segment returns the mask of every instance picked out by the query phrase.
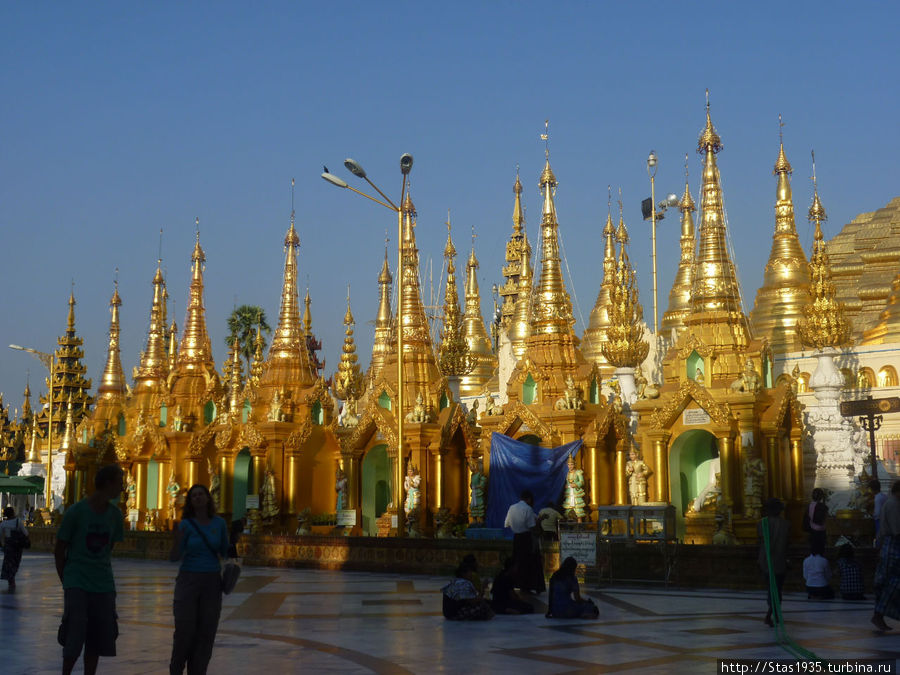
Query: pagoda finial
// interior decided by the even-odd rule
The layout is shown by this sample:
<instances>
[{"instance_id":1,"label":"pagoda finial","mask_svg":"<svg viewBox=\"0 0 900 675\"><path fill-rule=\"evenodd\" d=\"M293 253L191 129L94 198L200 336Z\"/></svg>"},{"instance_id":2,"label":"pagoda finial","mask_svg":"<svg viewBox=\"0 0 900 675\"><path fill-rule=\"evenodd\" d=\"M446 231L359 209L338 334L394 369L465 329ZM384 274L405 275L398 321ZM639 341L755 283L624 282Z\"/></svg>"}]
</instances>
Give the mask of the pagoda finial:
<instances>
[{"instance_id":1,"label":"pagoda finial","mask_svg":"<svg viewBox=\"0 0 900 675\"><path fill-rule=\"evenodd\" d=\"M814 151L811 151L812 163L812 171L813 169L812 179L814 186L814 196L812 204L809 211L809 219L815 222L818 228L820 222L824 222L828 219L825 210L820 201L817 190L817 182L815 164L815 156Z\"/></svg>"},{"instance_id":2,"label":"pagoda finial","mask_svg":"<svg viewBox=\"0 0 900 675\"><path fill-rule=\"evenodd\" d=\"M725 214L719 172L716 161L716 153L722 149L721 140L712 125L707 98L707 118L706 127L700 137L698 151L705 156L701 193L701 217L699 231L699 243L691 297L691 315L685 319L690 324L694 315L701 317L696 320L702 323L707 319L699 315L711 312L727 312L731 332L738 336L734 340L745 346L749 338L749 327L741 303L740 291L734 267L728 252Z\"/></svg>"},{"instance_id":3,"label":"pagoda finial","mask_svg":"<svg viewBox=\"0 0 900 675\"><path fill-rule=\"evenodd\" d=\"M74 442L74 417L73 408L72 395L70 392L67 402L67 408L65 428L64 434L60 446L60 451L64 451L70 449Z\"/></svg>"},{"instance_id":4,"label":"pagoda finial","mask_svg":"<svg viewBox=\"0 0 900 675\"><path fill-rule=\"evenodd\" d=\"M447 243L444 250L444 255L447 261L447 278L444 296L443 318L438 359L441 372L446 376L461 376L470 371L473 364L469 352L462 330L462 316L460 311L457 284L455 277L455 262L456 250L452 242L451 236L449 214L448 210L447 228L448 232Z\"/></svg>"},{"instance_id":5,"label":"pagoda finial","mask_svg":"<svg viewBox=\"0 0 900 675\"><path fill-rule=\"evenodd\" d=\"M71 284L70 296L68 300L68 305L69 307L67 319L67 332L75 334L75 307L76 303L74 295L74 279Z\"/></svg>"},{"instance_id":6,"label":"pagoda finial","mask_svg":"<svg viewBox=\"0 0 900 675\"><path fill-rule=\"evenodd\" d=\"M37 447L37 438L38 434L37 423L37 416L34 416L32 420L31 436L30 441L30 447L26 461L33 464L37 464L41 462L40 452Z\"/></svg>"},{"instance_id":7,"label":"pagoda finial","mask_svg":"<svg viewBox=\"0 0 900 675\"><path fill-rule=\"evenodd\" d=\"M521 196L523 189L519 174L519 167L517 164L516 171L516 178L513 189L515 196L513 217L514 231L516 235L520 234L525 223L525 218L521 200Z\"/></svg>"},{"instance_id":8,"label":"pagoda finial","mask_svg":"<svg viewBox=\"0 0 900 675\"><path fill-rule=\"evenodd\" d=\"M344 400L357 400L362 392L362 379L353 333L354 321L350 305L350 286L348 283L347 296L347 310L344 318L345 336L337 372L333 380L333 391L338 398Z\"/></svg>"},{"instance_id":9,"label":"pagoda finial","mask_svg":"<svg viewBox=\"0 0 900 675\"><path fill-rule=\"evenodd\" d=\"M381 372L386 355L393 350L395 342L392 338L391 286L392 278L389 267L388 258L387 242L386 241L384 258L381 271L378 276L379 294L379 302L377 314L375 321L375 332L368 374L370 379L377 377Z\"/></svg>"},{"instance_id":10,"label":"pagoda finial","mask_svg":"<svg viewBox=\"0 0 900 675\"><path fill-rule=\"evenodd\" d=\"M570 299L564 284L561 269L559 252L558 225L554 199L558 183L550 165L548 158L540 179L540 187L543 194L543 204L541 226L541 272L537 290L538 294L533 304L532 333L570 333L574 321Z\"/></svg>"},{"instance_id":11,"label":"pagoda finial","mask_svg":"<svg viewBox=\"0 0 900 675\"><path fill-rule=\"evenodd\" d=\"M811 279L808 302L798 325L799 336L803 344L819 350L830 347L841 347L851 343L852 323L846 316L843 304L837 301L825 242L820 223L825 220L825 213L818 196L813 153L813 168L814 200L809 212L809 219L815 222L814 244L809 266Z\"/></svg>"},{"instance_id":12,"label":"pagoda finial","mask_svg":"<svg viewBox=\"0 0 900 675\"><path fill-rule=\"evenodd\" d=\"M200 243L199 218L195 218L196 236L195 246L191 256L192 264L192 272L188 304L182 337L178 352L178 358L177 367L190 370L201 367L214 371L215 367L212 356L212 350L205 320L205 311L203 301L203 277L204 265L206 258Z\"/></svg>"},{"instance_id":13,"label":"pagoda finial","mask_svg":"<svg viewBox=\"0 0 900 675\"><path fill-rule=\"evenodd\" d=\"M108 353L106 363L97 392L101 398L119 398L126 393L125 378L120 359L120 331L119 308L122 302L118 292L118 278L114 282L114 292L109 303L111 315L109 331ZM116 278L118 275L118 268L116 268Z\"/></svg>"},{"instance_id":14,"label":"pagoda finial","mask_svg":"<svg viewBox=\"0 0 900 675\"><path fill-rule=\"evenodd\" d=\"M278 321L268 353L268 360L270 364L274 361L279 361L291 372L300 374L301 382L312 383L314 379L312 367L301 324L299 304L298 271L298 256L300 240L295 227L294 196L295 180L291 178L291 214L289 226L284 239L284 263L279 315ZM275 368L273 375L284 370ZM276 383L280 386L285 385L284 381Z\"/></svg>"},{"instance_id":15,"label":"pagoda finial","mask_svg":"<svg viewBox=\"0 0 900 675\"><path fill-rule=\"evenodd\" d=\"M609 325L609 314L610 292L615 282L616 270L616 231L611 214L611 185L608 185L607 218L602 233L604 240L603 277L596 301L590 315L589 324L584 334L583 347L583 352L586 358L599 365L606 365L606 360L602 351L602 345L607 339L607 329Z\"/></svg>"},{"instance_id":16,"label":"pagoda finial","mask_svg":"<svg viewBox=\"0 0 900 675\"><path fill-rule=\"evenodd\" d=\"M643 340L642 308L638 301L638 291L634 273L627 254L628 235L624 222L620 189L620 222L616 237L619 244L619 251L614 282L610 291L609 316L609 325L606 331L607 339L602 346L602 352L609 363L616 367L637 367L643 362L649 351L649 344Z\"/></svg>"},{"instance_id":17,"label":"pagoda finial","mask_svg":"<svg viewBox=\"0 0 900 675\"><path fill-rule=\"evenodd\" d=\"M682 214L681 218L680 259L674 282L669 294L668 307L662 318L661 326L664 331L675 329L679 331L684 328L684 319L690 312L691 282L694 268L695 246L695 228L692 212L696 210L695 203L692 197L689 186L689 155L685 153L685 187L683 195L679 203L679 208Z\"/></svg>"},{"instance_id":18,"label":"pagoda finial","mask_svg":"<svg viewBox=\"0 0 900 675\"><path fill-rule=\"evenodd\" d=\"M166 336L167 332L166 319L166 292L160 257L157 261L157 267L152 282L154 288L150 315L150 319L145 348L142 353L136 380L136 386L141 386L147 383L161 384L168 372L169 366L166 351Z\"/></svg>"},{"instance_id":19,"label":"pagoda finial","mask_svg":"<svg viewBox=\"0 0 900 675\"><path fill-rule=\"evenodd\" d=\"M775 354L798 351L802 348L797 331L797 323L802 315L806 301L810 279L807 259L797 235L790 177L792 168L786 157L783 141L783 119L779 114L779 150L773 172L776 177L775 227L770 256L765 268L763 283L757 292L754 307L749 316L751 326L756 337L765 337Z\"/></svg>"},{"instance_id":20,"label":"pagoda finial","mask_svg":"<svg viewBox=\"0 0 900 675\"><path fill-rule=\"evenodd\" d=\"M309 338L312 334L311 300L309 289L308 285L307 287L304 302L305 308L303 318L303 327L305 336Z\"/></svg>"}]
</instances>

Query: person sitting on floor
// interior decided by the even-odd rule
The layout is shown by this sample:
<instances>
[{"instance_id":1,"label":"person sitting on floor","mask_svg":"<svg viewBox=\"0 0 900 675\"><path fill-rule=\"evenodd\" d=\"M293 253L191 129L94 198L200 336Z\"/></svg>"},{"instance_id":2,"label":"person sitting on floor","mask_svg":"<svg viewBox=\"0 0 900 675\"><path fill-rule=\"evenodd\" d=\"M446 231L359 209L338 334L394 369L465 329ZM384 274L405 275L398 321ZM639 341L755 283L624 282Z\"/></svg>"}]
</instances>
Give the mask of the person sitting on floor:
<instances>
[{"instance_id":1,"label":"person sitting on floor","mask_svg":"<svg viewBox=\"0 0 900 675\"><path fill-rule=\"evenodd\" d=\"M864 588L861 569L859 562L855 560L854 555L853 545L849 543L845 543L839 549L839 557L837 563L838 570L840 575L840 592L842 599L849 600L864 600Z\"/></svg>"},{"instance_id":2,"label":"person sitting on floor","mask_svg":"<svg viewBox=\"0 0 900 675\"><path fill-rule=\"evenodd\" d=\"M834 599L834 591L829 584L829 580L832 574L830 566L824 555L824 544L815 538L811 543L811 553L803 562L803 575L806 582L806 588L808 595L808 599Z\"/></svg>"},{"instance_id":3,"label":"person sitting on floor","mask_svg":"<svg viewBox=\"0 0 900 675\"><path fill-rule=\"evenodd\" d=\"M550 578L547 618L583 618L596 619L599 615L599 610L591 599L583 599L580 595L578 582L575 575L577 564L576 560L570 556L565 559L558 570Z\"/></svg>"},{"instance_id":4,"label":"person sitting on floor","mask_svg":"<svg viewBox=\"0 0 900 675\"><path fill-rule=\"evenodd\" d=\"M502 569L493 580L491 606L494 612L498 614L528 614L534 612L534 607L526 601L520 598L514 589L515 577L515 566L513 558L507 557L504 561Z\"/></svg>"},{"instance_id":5,"label":"person sitting on floor","mask_svg":"<svg viewBox=\"0 0 900 675\"><path fill-rule=\"evenodd\" d=\"M457 569L454 580L442 588L442 609L444 617L449 620L488 620L494 617L494 613L470 579L473 572L470 562L464 560Z\"/></svg>"}]
</instances>

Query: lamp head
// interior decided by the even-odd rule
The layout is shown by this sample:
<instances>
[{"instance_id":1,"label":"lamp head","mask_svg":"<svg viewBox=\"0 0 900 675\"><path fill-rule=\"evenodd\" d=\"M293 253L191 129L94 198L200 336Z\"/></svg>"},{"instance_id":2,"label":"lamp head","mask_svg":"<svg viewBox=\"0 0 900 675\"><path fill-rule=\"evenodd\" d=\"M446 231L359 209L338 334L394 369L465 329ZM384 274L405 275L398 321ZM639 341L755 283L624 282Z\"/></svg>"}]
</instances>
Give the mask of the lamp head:
<instances>
[{"instance_id":1,"label":"lamp head","mask_svg":"<svg viewBox=\"0 0 900 675\"><path fill-rule=\"evenodd\" d=\"M680 201L676 194L672 193L667 195L665 203L667 207L672 208L678 207L680 205Z\"/></svg>"},{"instance_id":2,"label":"lamp head","mask_svg":"<svg viewBox=\"0 0 900 675\"><path fill-rule=\"evenodd\" d=\"M333 174L327 172L321 173L321 177L330 183L338 187L343 188L347 188L349 187L347 183Z\"/></svg>"},{"instance_id":3,"label":"lamp head","mask_svg":"<svg viewBox=\"0 0 900 675\"><path fill-rule=\"evenodd\" d=\"M653 169L657 166L658 160L657 155L652 149L647 159L647 163L648 169Z\"/></svg>"},{"instance_id":4,"label":"lamp head","mask_svg":"<svg viewBox=\"0 0 900 675\"><path fill-rule=\"evenodd\" d=\"M25 348L19 345L13 344L9 344L9 348L16 350L24 351L26 349Z\"/></svg>"},{"instance_id":5,"label":"lamp head","mask_svg":"<svg viewBox=\"0 0 900 675\"><path fill-rule=\"evenodd\" d=\"M345 167L352 173L357 177L365 179L367 175L365 171L358 162L351 158L347 158L344 162Z\"/></svg>"},{"instance_id":6,"label":"lamp head","mask_svg":"<svg viewBox=\"0 0 900 675\"><path fill-rule=\"evenodd\" d=\"M408 153L404 153L400 159L400 163L401 173L404 175L408 175L413 165L413 156Z\"/></svg>"}]
</instances>

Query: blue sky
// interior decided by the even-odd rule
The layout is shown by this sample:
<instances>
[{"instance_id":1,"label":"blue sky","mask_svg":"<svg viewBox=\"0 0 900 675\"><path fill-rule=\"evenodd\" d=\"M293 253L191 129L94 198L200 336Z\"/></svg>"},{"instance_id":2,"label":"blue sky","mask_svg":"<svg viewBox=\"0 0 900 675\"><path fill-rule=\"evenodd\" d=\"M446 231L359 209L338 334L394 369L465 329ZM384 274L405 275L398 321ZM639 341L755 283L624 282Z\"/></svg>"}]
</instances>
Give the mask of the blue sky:
<instances>
[{"instance_id":1,"label":"blue sky","mask_svg":"<svg viewBox=\"0 0 900 675\"><path fill-rule=\"evenodd\" d=\"M225 319L235 303L260 304L276 319L283 261L282 244L290 213L290 179L295 176L300 275L312 294L314 330L324 341L329 373L338 365L346 289L349 282L362 361L368 361L385 229L395 235L392 214L318 178L323 164L343 176L343 158L354 156L385 191L399 192L399 154L413 153L412 195L419 214L417 234L424 264L431 256L438 283L448 207L461 257L467 255L474 224L485 314L511 228L512 188L517 163L521 169L530 238L537 241L543 121L549 117L560 229L578 312L587 319L599 288L608 185L621 187L646 316L651 312L649 225L640 220L639 201L650 193L644 162L651 148L659 154L658 193L683 191L683 154L690 153L691 186L696 198L700 171L695 142L704 122L704 89L710 88L713 119L726 147L719 157L731 235L747 310L751 307L772 242L775 184L771 171L778 151L778 114L783 113L785 150L795 169L793 182L799 234L808 251L812 233L804 218L811 198L809 150L815 147L821 197L830 217L825 233L829 238L856 214L881 207L900 192L895 168L900 144L896 71L900 55L894 33L900 11L894 3L758 3L399 3L40 3L0 4L0 230L4 239L0 259L0 389L16 407L29 369L34 390L42 366L4 346L12 342L50 351L64 328L70 282L75 281L78 332L85 338L86 365L96 385L104 364L114 269L119 268L123 366L129 374L145 341L160 229L173 317L183 324L196 215L206 256L206 309L217 364L224 360ZM659 226L661 314L677 265L678 219L670 217Z\"/></svg>"}]
</instances>

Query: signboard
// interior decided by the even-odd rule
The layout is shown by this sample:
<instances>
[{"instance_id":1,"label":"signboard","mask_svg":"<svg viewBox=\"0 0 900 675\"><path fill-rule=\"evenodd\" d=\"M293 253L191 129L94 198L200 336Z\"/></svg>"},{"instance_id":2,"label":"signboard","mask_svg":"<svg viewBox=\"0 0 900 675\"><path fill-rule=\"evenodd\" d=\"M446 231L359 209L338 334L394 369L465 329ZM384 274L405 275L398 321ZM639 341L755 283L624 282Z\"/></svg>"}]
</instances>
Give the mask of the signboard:
<instances>
[{"instance_id":1,"label":"signboard","mask_svg":"<svg viewBox=\"0 0 900 675\"><path fill-rule=\"evenodd\" d=\"M392 515L391 518L391 528L396 529L398 528L398 516L396 515Z\"/></svg>"},{"instance_id":2,"label":"signboard","mask_svg":"<svg viewBox=\"0 0 900 675\"><path fill-rule=\"evenodd\" d=\"M245 501L245 509L259 509L259 495L247 495Z\"/></svg>"},{"instance_id":3,"label":"signboard","mask_svg":"<svg viewBox=\"0 0 900 675\"><path fill-rule=\"evenodd\" d=\"M871 414L878 415L886 413L893 413L900 412L900 398L896 397L874 399L870 397L862 400L847 401L840 404L841 416L863 416Z\"/></svg>"},{"instance_id":4,"label":"signboard","mask_svg":"<svg viewBox=\"0 0 900 675\"><path fill-rule=\"evenodd\" d=\"M597 563L597 536L595 532L567 531L561 529L559 533L559 539L560 559L563 560L570 556L574 558L579 565L583 565L587 567L595 567Z\"/></svg>"},{"instance_id":5,"label":"signboard","mask_svg":"<svg viewBox=\"0 0 900 675\"><path fill-rule=\"evenodd\" d=\"M349 509L345 510L338 510L336 516L336 522L337 526L347 526L352 527L357 524L357 511L354 509Z\"/></svg>"},{"instance_id":6,"label":"signboard","mask_svg":"<svg viewBox=\"0 0 900 675\"><path fill-rule=\"evenodd\" d=\"M709 414L701 408L693 408L683 410L682 421L685 426L694 425L700 425L709 424L711 421Z\"/></svg>"}]
</instances>

